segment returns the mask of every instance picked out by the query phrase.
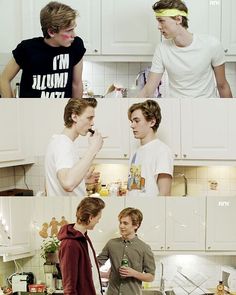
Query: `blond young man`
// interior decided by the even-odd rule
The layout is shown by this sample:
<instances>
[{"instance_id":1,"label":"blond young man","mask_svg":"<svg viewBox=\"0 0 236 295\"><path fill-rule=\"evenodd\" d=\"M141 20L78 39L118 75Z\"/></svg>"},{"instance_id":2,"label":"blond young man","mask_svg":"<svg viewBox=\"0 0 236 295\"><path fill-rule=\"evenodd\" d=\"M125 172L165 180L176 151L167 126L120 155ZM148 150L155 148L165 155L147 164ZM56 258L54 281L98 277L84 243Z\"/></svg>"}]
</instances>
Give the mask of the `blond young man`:
<instances>
[{"instance_id":1,"label":"blond young man","mask_svg":"<svg viewBox=\"0 0 236 295\"><path fill-rule=\"evenodd\" d=\"M156 266L155 265L154 256L149 245L138 238L137 233L138 228L140 227L143 219L143 214L139 209L128 207L121 211L118 216L120 233L121 237L109 240L101 252L97 257L99 264L102 265L110 258L111 265L107 295L117 295L121 294L130 295L142 295L142 281L147 282L152 282L154 279Z\"/></svg>"},{"instance_id":2,"label":"blond young man","mask_svg":"<svg viewBox=\"0 0 236 295\"><path fill-rule=\"evenodd\" d=\"M136 151L131 156L130 166L128 178L128 185L129 195L144 195L150 197L159 195L162 196L170 196L171 192L171 188L173 171L173 157L170 148L158 138L158 128L162 118L160 107L156 101L150 99L143 102L133 104L128 111L128 117L130 121L134 137L140 141L140 145Z\"/></svg>"},{"instance_id":3,"label":"blond young man","mask_svg":"<svg viewBox=\"0 0 236 295\"><path fill-rule=\"evenodd\" d=\"M94 177L94 173L90 169L93 160L103 144L103 139L100 133L96 129L93 135L90 134L88 141L89 145L86 151L81 158L78 152L78 146L75 141L78 137L78 143L79 145L79 136L86 136L89 131L94 124L95 110L97 103L96 99L70 99L65 107L64 114L64 120L65 128L61 134L53 135L48 145L45 158L46 193L49 196L86 196L85 179L88 183L90 179Z\"/></svg>"},{"instance_id":4,"label":"blond young man","mask_svg":"<svg viewBox=\"0 0 236 295\"><path fill-rule=\"evenodd\" d=\"M59 98L82 97L83 90L82 81L83 56L86 50L81 38L77 37L75 32L77 12L69 6L58 2L50 2L40 11L40 19L43 37L38 37L22 41L12 52L13 56L3 71L0 77L0 82L1 96L7 98L14 97L11 85L12 80L21 69L22 71L20 86L20 91L19 96L25 98Z\"/></svg>"},{"instance_id":5,"label":"blond young man","mask_svg":"<svg viewBox=\"0 0 236 295\"><path fill-rule=\"evenodd\" d=\"M166 70L169 80L169 97L189 98L208 97L233 97L230 88L225 76L225 60L223 47L217 39L213 36L193 34L188 31L188 9L183 0L159 0L152 6L155 13L158 24L158 28L165 39L157 46L153 59L151 69L146 84L139 94L139 97L153 97L153 94L160 82L163 74Z\"/></svg>"}]
</instances>

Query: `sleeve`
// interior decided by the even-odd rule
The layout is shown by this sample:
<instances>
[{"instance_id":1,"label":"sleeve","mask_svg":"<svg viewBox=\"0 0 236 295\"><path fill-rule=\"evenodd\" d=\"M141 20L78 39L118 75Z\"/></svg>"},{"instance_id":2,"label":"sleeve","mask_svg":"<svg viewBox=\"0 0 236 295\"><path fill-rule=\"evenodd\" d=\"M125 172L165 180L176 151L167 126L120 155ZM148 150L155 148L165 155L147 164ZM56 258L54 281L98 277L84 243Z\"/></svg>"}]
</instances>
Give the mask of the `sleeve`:
<instances>
[{"instance_id":1,"label":"sleeve","mask_svg":"<svg viewBox=\"0 0 236 295\"><path fill-rule=\"evenodd\" d=\"M143 265L143 270L145 273L149 273L153 275L155 275L155 273L156 267L153 253L150 246L148 245L146 245L146 248L144 252Z\"/></svg>"},{"instance_id":2,"label":"sleeve","mask_svg":"<svg viewBox=\"0 0 236 295\"><path fill-rule=\"evenodd\" d=\"M172 176L173 176L173 158L172 153L168 146L163 146L161 151L158 155L156 165L156 173L154 174L158 175L162 173L168 174Z\"/></svg>"},{"instance_id":3,"label":"sleeve","mask_svg":"<svg viewBox=\"0 0 236 295\"><path fill-rule=\"evenodd\" d=\"M73 66L77 64L83 57L86 51L85 47L84 46L83 40L81 38L77 37L75 37L73 44L72 42L73 58Z\"/></svg>"},{"instance_id":4,"label":"sleeve","mask_svg":"<svg viewBox=\"0 0 236 295\"><path fill-rule=\"evenodd\" d=\"M73 167L74 163L73 158L73 148L71 144L66 142L59 141L55 149L54 156L55 163L55 167L57 172L62 169L69 168Z\"/></svg>"},{"instance_id":5,"label":"sleeve","mask_svg":"<svg viewBox=\"0 0 236 295\"><path fill-rule=\"evenodd\" d=\"M13 56L16 61L16 63L21 67L19 68L23 68L24 65L27 60L26 56L25 43L23 40L22 42L18 44L16 48L12 51Z\"/></svg>"},{"instance_id":6,"label":"sleeve","mask_svg":"<svg viewBox=\"0 0 236 295\"><path fill-rule=\"evenodd\" d=\"M219 40L213 37L212 38L211 43L210 41L211 46L210 48L212 57L211 62L212 66L214 67L219 66L225 63L225 56L223 47Z\"/></svg>"},{"instance_id":7,"label":"sleeve","mask_svg":"<svg viewBox=\"0 0 236 295\"><path fill-rule=\"evenodd\" d=\"M64 240L66 241L62 241L59 252L60 269L61 269L63 285L64 293L66 295L77 295L77 279L79 275L78 272L79 266L79 258L80 254L78 250L78 247L75 247L74 243L72 243L76 241L70 240Z\"/></svg>"},{"instance_id":8,"label":"sleeve","mask_svg":"<svg viewBox=\"0 0 236 295\"><path fill-rule=\"evenodd\" d=\"M161 48L162 44L161 44L157 46L152 60L152 64L151 69L150 71L156 73L164 73L165 69L162 59Z\"/></svg>"},{"instance_id":9,"label":"sleeve","mask_svg":"<svg viewBox=\"0 0 236 295\"><path fill-rule=\"evenodd\" d=\"M104 265L109 258L109 252L108 243L107 243L101 252L97 257L98 264L101 266L102 265Z\"/></svg>"}]
</instances>

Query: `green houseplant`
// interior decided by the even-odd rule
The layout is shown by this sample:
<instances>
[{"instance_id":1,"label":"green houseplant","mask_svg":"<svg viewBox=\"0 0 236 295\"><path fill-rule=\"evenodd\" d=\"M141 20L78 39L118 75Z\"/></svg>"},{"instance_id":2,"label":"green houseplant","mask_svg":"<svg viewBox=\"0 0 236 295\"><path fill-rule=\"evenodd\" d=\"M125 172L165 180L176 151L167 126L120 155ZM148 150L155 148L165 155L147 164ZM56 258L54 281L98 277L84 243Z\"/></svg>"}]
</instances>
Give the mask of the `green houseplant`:
<instances>
[{"instance_id":1,"label":"green houseplant","mask_svg":"<svg viewBox=\"0 0 236 295\"><path fill-rule=\"evenodd\" d=\"M46 260L45 264L53 264L58 263L58 251L60 243L60 242L56 236L54 235L52 236L47 238L43 240L43 242L41 246L41 251L40 256Z\"/></svg>"}]
</instances>

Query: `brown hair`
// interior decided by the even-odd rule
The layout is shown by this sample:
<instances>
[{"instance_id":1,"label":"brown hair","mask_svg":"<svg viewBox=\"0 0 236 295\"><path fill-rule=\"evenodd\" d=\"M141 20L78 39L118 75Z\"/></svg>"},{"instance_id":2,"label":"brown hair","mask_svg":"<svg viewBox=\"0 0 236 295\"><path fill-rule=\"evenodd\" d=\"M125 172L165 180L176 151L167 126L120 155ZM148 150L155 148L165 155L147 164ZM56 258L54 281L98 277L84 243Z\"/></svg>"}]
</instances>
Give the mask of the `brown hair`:
<instances>
[{"instance_id":1,"label":"brown hair","mask_svg":"<svg viewBox=\"0 0 236 295\"><path fill-rule=\"evenodd\" d=\"M131 218L132 224L133 225L138 226L136 230L135 229L135 233L141 225L143 219L143 215L141 211L138 209L130 207L127 207L120 212L118 216L119 222L121 219L121 218L129 216Z\"/></svg>"},{"instance_id":2,"label":"brown hair","mask_svg":"<svg viewBox=\"0 0 236 295\"><path fill-rule=\"evenodd\" d=\"M146 100L145 102L137 103L133 104L129 109L128 112L128 116L129 120L131 120L131 116L134 111L140 109L147 122L150 122L151 120L155 119L156 122L154 126L151 126L155 133L156 132L160 124L162 118L161 114L161 110L160 107L156 101L152 100Z\"/></svg>"},{"instance_id":3,"label":"brown hair","mask_svg":"<svg viewBox=\"0 0 236 295\"><path fill-rule=\"evenodd\" d=\"M93 197L85 197L78 205L76 213L77 221L79 224L83 224L88 225L89 223L89 218L92 217L96 217L103 208L104 210L105 204L105 203L101 198Z\"/></svg>"},{"instance_id":4,"label":"brown hair","mask_svg":"<svg viewBox=\"0 0 236 295\"><path fill-rule=\"evenodd\" d=\"M51 32L58 33L61 29L65 29L71 26L72 23L76 18L78 14L76 10L72 9L70 6L54 1L50 2L40 10L40 19L41 27L43 34L44 37L48 39L50 38L48 31L49 29L53 31Z\"/></svg>"},{"instance_id":5,"label":"brown hair","mask_svg":"<svg viewBox=\"0 0 236 295\"><path fill-rule=\"evenodd\" d=\"M185 3L181 0L159 0L161 1L157 1L152 7L154 11L157 11L163 9L177 9L184 12L188 13L188 9ZM184 16L182 16L182 25L184 28L188 28L188 18ZM177 17L171 17L174 19Z\"/></svg>"},{"instance_id":6,"label":"brown hair","mask_svg":"<svg viewBox=\"0 0 236 295\"><path fill-rule=\"evenodd\" d=\"M85 99L81 98L71 98L65 107L64 112L64 124L66 127L70 127L73 125L72 114L80 115L84 112L87 107L90 107L95 108L97 105L97 100L94 98Z\"/></svg>"}]
</instances>

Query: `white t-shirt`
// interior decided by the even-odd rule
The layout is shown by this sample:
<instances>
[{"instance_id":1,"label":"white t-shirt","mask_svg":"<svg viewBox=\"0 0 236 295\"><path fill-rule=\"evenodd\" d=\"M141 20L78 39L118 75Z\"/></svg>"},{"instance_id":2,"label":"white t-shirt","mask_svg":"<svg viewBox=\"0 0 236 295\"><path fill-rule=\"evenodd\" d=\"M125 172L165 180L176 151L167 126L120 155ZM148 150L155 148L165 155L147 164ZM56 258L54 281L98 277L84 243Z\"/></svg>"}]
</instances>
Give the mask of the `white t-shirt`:
<instances>
[{"instance_id":1,"label":"white t-shirt","mask_svg":"<svg viewBox=\"0 0 236 295\"><path fill-rule=\"evenodd\" d=\"M67 168L71 168L79 159L79 155L74 142L67 136L63 134L53 135L49 144L47 150L45 158L45 168L46 184L47 196L86 196L86 191L84 179L79 186L75 188L73 192L66 192L61 185L57 177L57 172L62 169Z\"/></svg>"},{"instance_id":2,"label":"white t-shirt","mask_svg":"<svg viewBox=\"0 0 236 295\"><path fill-rule=\"evenodd\" d=\"M161 44L157 46L152 63L151 72L158 73L163 73L166 69L169 80L169 93L170 97L189 98L205 97L209 98L213 97L217 97L217 92L213 67L221 65L225 63L225 58L223 48L219 41L215 37L207 35L199 35L193 34L193 41L188 47L177 47L172 39L165 39Z\"/></svg>"},{"instance_id":3,"label":"white t-shirt","mask_svg":"<svg viewBox=\"0 0 236 295\"><path fill-rule=\"evenodd\" d=\"M164 143L158 139L154 139L146 144L139 147L131 158L130 168L129 172L128 181L128 188L129 192L128 195L137 195L139 194L152 197L153 196L157 196L159 193L157 182L158 175L162 173L166 174L173 175L173 158L172 153L169 147Z\"/></svg>"}]
</instances>

